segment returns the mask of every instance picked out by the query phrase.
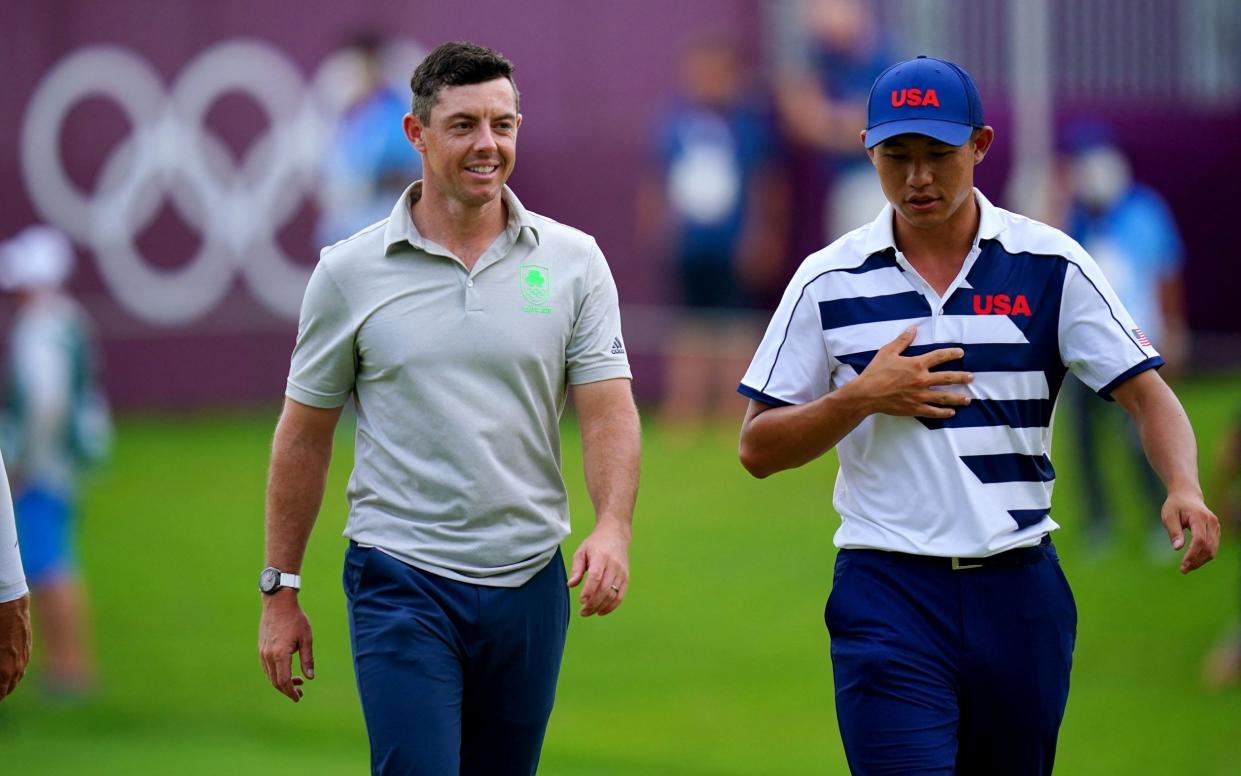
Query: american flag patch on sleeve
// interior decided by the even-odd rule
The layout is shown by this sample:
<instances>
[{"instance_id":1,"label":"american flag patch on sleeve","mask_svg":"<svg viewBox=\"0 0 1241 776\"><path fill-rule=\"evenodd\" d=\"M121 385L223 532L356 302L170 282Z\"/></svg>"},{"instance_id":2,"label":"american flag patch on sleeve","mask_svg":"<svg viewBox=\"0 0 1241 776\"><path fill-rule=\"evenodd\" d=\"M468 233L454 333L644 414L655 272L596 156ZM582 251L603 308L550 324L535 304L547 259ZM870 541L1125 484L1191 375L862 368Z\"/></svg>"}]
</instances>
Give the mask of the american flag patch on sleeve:
<instances>
[{"instance_id":1,"label":"american flag patch on sleeve","mask_svg":"<svg viewBox=\"0 0 1241 776\"><path fill-rule=\"evenodd\" d=\"M1152 347L1152 344L1150 340L1141 328L1136 327L1131 330L1135 336L1138 344L1143 347Z\"/></svg>"}]
</instances>

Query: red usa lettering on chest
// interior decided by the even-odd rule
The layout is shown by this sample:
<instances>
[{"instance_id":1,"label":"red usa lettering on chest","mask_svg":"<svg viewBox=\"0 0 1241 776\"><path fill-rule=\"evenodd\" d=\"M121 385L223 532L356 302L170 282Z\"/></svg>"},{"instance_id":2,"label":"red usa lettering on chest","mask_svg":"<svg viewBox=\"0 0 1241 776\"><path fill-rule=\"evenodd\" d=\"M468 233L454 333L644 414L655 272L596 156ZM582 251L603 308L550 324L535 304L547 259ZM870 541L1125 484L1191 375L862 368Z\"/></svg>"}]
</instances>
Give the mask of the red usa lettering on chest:
<instances>
[{"instance_id":1,"label":"red usa lettering on chest","mask_svg":"<svg viewBox=\"0 0 1241 776\"><path fill-rule=\"evenodd\" d=\"M1031 316L1032 312L1026 296L1018 293L1015 297L1007 294L976 294L973 298L973 310L976 315L992 315Z\"/></svg>"},{"instance_id":2,"label":"red usa lettering on chest","mask_svg":"<svg viewBox=\"0 0 1241 776\"><path fill-rule=\"evenodd\" d=\"M935 89L922 90L917 88L895 90L891 91L891 106L896 107L908 106L913 107L925 106L937 108L941 106Z\"/></svg>"}]
</instances>

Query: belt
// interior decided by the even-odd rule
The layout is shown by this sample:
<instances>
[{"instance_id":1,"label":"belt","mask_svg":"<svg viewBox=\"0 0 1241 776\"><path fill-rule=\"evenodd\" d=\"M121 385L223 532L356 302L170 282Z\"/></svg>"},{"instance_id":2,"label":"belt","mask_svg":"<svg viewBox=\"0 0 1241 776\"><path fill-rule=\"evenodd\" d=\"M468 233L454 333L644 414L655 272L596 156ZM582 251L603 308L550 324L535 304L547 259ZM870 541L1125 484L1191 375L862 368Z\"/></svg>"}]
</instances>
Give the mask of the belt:
<instances>
[{"instance_id":1,"label":"belt","mask_svg":"<svg viewBox=\"0 0 1241 776\"><path fill-rule=\"evenodd\" d=\"M1031 565L1046 557L1046 550L1051 544L1050 535L1044 535L1040 543L1034 546L1016 548L985 557L948 557L921 555L890 551L874 550L847 550L851 552L866 552L896 561L926 565L956 571L991 568L1013 567Z\"/></svg>"}]
</instances>

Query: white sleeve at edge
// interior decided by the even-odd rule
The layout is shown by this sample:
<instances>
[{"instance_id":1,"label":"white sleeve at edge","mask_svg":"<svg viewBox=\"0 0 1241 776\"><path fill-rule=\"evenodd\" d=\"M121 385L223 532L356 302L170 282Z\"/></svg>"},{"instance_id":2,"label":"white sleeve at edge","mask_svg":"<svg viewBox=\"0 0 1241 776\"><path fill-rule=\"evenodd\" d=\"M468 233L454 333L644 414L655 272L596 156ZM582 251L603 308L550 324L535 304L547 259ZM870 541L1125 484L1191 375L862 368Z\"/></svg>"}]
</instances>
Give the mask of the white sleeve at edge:
<instances>
[{"instance_id":1,"label":"white sleeve at edge","mask_svg":"<svg viewBox=\"0 0 1241 776\"><path fill-rule=\"evenodd\" d=\"M28 591L18 548L16 530L12 500L7 477L0 459L0 604L23 597Z\"/></svg>"}]
</instances>

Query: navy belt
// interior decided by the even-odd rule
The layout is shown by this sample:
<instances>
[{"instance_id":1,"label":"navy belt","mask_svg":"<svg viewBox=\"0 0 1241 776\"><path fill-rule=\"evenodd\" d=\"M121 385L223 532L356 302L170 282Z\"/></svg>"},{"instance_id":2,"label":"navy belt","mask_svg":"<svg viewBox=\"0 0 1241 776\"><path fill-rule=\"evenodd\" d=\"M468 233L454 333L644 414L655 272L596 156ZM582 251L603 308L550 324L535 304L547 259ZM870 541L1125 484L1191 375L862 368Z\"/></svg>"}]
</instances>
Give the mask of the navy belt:
<instances>
[{"instance_id":1,"label":"navy belt","mask_svg":"<svg viewBox=\"0 0 1241 776\"><path fill-rule=\"evenodd\" d=\"M863 552L873 554L896 561L928 565L955 571L991 568L1013 567L1031 565L1046 557L1046 549L1051 543L1050 535L1044 535L1040 543L1034 546L1016 548L985 557L947 557L923 555L881 550L846 550L850 552Z\"/></svg>"}]
</instances>

